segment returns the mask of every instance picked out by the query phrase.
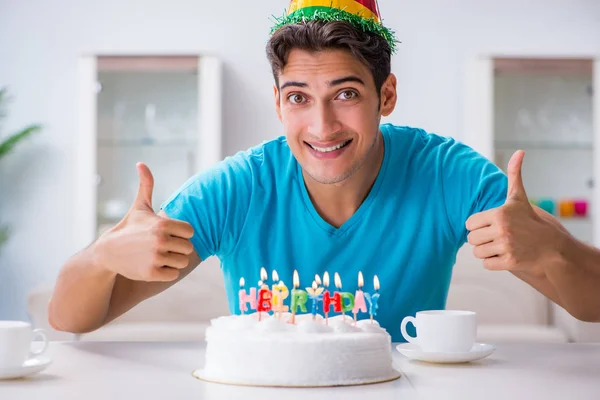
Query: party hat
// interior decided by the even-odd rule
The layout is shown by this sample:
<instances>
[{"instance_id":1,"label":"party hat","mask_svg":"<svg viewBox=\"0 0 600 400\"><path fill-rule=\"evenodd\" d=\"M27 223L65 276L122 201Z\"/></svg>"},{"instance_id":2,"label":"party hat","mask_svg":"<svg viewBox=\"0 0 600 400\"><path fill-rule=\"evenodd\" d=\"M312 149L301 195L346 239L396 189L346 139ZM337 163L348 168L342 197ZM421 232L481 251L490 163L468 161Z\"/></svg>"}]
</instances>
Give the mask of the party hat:
<instances>
[{"instance_id":1,"label":"party hat","mask_svg":"<svg viewBox=\"0 0 600 400\"><path fill-rule=\"evenodd\" d=\"M381 16L378 8L377 0L292 0L284 16L280 18L276 18L276 25L272 28L272 32L286 25L303 23L309 21L319 20L324 21L344 21L350 23L360 30L377 34L384 38L389 44L392 51L394 53L397 41L393 32L382 24Z\"/></svg>"}]
</instances>

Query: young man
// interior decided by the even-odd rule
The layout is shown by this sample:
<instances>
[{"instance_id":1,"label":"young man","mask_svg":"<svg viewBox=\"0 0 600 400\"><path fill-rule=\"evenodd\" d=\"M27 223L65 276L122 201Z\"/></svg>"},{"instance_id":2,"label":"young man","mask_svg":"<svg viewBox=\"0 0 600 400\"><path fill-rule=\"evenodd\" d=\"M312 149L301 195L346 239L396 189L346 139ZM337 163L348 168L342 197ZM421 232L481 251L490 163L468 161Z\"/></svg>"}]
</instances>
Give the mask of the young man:
<instances>
[{"instance_id":1,"label":"young man","mask_svg":"<svg viewBox=\"0 0 600 400\"><path fill-rule=\"evenodd\" d=\"M372 276L377 275L381 283L379 307L376 319L389 331L394 341L403 341L398 328L403 317L424 309L444 308L456 252L467 241L474 245L474 252L489 270L509 270L582 320L600 320L600 273L597 268L598 252L572 238L553 217L530 205L520 175L524 152L516 152L508 165L508 178L500 169L468 147L452 139L430 134L416 128L380 125L380 118L393 112L396 101L396 78L390 72L390 57L395 43L391 34L381 24L375 1L294 0L266 48L273 70L275 107L286 135L225 159L219 165L192 178L163 205L158 216L152 210L153 177L147 167L139 163L140 186L138 195L125 219L64 265L49 307L50 322L56 329L84 333L99 328L147 298L161 292L185 276L204 259L215 254L221 261L231 313L238 313L237 285L241 276L248 282L258 281L260 267L275 271L291 287L293 270L298 270L302 287L310 286L316 274L339 272L344 289L356 290L359 270L366 277L365 290L373 291Z\"/></svg>"}]
</instances>

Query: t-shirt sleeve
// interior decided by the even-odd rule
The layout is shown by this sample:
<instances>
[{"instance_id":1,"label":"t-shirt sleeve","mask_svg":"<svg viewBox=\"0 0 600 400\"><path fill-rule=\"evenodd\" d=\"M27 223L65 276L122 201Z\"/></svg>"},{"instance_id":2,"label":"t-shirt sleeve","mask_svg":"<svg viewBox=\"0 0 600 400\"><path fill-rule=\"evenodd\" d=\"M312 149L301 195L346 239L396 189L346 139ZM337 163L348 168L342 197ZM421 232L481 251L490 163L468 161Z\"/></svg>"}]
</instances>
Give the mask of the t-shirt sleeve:
<instances>
[{"instance_id":1,"label":"t-shirt sleeve","mask_svg":"<svg viewBox=\"0 0 600 400\"><path fill-rule=\"evenodd\" d=\"M188 222L194 228L194 234L191 241L201 260L205 260L209 257L215 255L219 256L229 254L237 243L241 231L245 222L252 191L252 174L250 164L245 153L239 153L234 156L227 158L216 165L190 178L169 198L161 205L161 209L171 218Z\"/></svg>"},{"instance_id":2,"label":"t-shirt sleeve","mask_svg":"<svg viewBox=\"0 0 600 400\"><path fill-rule=\"evenodd\" d=\"M442 178L442 184L444 200L452 234L458 246L462 246L467 240L468 232L466 228L466 221L471 215L503 205L506 199L508 183L506 174L496 165L470 147L453 139L449 139L441 146L440 159L440 174Z\"/></svg>"}]
</instances>

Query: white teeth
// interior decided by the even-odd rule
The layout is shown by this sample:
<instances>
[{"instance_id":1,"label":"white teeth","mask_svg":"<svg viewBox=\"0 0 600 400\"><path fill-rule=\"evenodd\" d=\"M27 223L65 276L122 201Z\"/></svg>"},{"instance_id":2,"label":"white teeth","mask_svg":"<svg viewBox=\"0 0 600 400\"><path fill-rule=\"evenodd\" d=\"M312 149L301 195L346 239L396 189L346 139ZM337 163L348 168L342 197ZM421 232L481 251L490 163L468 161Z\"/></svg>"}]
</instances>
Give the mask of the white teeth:
<instances>
[{"instance_id":1,"label":"white teeth","mask_svg":"<svg viewBox=\"0 0 600 400\"><path fill-rule=\"evenodd\" d=\"M315 150L324 153L334 151L339 149L343 147L349 143L351 141L345 141L347 142L339 143L341 144L335 146L322 148L323 147L318 147L311 145L310 146Z\"/></svg>"}]
</instances>

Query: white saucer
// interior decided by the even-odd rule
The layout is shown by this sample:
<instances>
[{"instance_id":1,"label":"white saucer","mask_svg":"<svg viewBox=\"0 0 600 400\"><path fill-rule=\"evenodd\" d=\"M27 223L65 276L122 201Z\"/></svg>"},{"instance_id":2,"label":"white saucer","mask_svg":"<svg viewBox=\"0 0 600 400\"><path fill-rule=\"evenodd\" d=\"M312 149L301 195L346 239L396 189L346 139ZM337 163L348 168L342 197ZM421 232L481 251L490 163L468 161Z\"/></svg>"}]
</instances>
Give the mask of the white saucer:
<instances>
[{"instance_id":1,"label":"white saucer","mask_svg":"<svg viewBox=\"0 0 600 400\"><path fill-rule=\"evenodd\" d=\"M469 352L427 352L421 351L417 345L409 343L398 344L396 348L398 352L410 359L415 360L433 363L463 363L478 360L486 357L492 353L496 348L494 345L488 344L476 343Z\"/></svg>"},{"instance_id":2,"label":"white saucer","mask_svg":"<svg viewBox=\"0 0 600 400\"><path fill-rule=\"evenodd\" d=\"M11 379L20 378L32 375L36 373L40 372L46 368L51 364L51 360L46 357L29 358L22 366L18 367L12 367L8 368L4 367L0 367L0 379Z\"/></svg>"}]
</instances>

